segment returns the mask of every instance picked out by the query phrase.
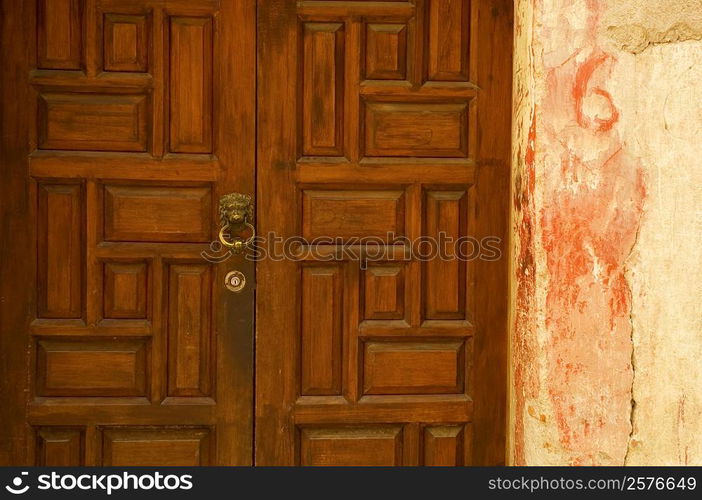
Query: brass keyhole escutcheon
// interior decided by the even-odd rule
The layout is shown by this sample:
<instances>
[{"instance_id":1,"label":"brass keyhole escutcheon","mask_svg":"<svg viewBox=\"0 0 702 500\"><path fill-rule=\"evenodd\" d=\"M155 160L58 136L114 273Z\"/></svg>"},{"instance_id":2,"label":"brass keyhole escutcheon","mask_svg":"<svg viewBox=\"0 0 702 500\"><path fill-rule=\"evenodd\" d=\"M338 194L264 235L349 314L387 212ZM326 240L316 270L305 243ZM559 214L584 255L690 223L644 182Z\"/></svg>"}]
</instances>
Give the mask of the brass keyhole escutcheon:
<instances>
[{"instance_id":1,"label":"brass keyhole escutcheon","mask_svg":"<svg viewBox=\"0 0 702 500\"><path fill-rule=\"evenodd\" d=\"M225 280L225 285L227 289L235 293L239 293L245 288L246 284L246 278L244 274L239 271L231 271L226 275Z\"/></svg>"}]
</instances>

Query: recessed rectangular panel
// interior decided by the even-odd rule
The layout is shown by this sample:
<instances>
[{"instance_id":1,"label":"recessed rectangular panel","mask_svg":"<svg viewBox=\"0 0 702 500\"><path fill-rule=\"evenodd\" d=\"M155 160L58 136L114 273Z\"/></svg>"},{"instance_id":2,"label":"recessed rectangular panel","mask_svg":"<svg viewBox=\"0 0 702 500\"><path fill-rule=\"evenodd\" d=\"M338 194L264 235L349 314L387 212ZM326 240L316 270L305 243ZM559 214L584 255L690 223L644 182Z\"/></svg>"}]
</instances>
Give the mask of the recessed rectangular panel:
<instances>
[{"instance_id":1,"label":"recessed rectangular panel","mask_svg":"<svg viewBox=\"0 0 702 500\"><path fill-rule=\"evenodd\" d=\"M126 427L103 429L101 466L178 466L185 467L210 465L210 430L203 428L131 428Z\"/></svg>"},{"instance_id":2,"label":"recessed rectangular panel","mask_svg":"<svg viewBox=\"0 0 702 500\"><path fill-rule=\"evenodd\" d=\"M147 376L147 350L146 339L112 339L42 340L38 342L37 379L37 395L42 396L145 396Z\"/></svg>"},{"instance_id":3,"label":"recessed rectangular panel","mask_svg":"<svg viewBox=\"0 0 702 500\"><path fill-rule=\"evenodd\" d=\"M148 266L146 262L104 262L103 290L104 302L103 318L112 319L145 319L147 315L147 294Z\"/></svg>"},{"instance_id":4,"label":"recessed rectangular panel","mask_svg":"<svg viewBox=\"0 0 702 500\"><path fill-rule=\"evenodd\" d=\"M388 233L393 233L397 236L403 235L405 226L405 203L403 191L387 191L381 190L371 191L333 190L304 190L303 195L303 213L302 222L303 236L310 241L320 237L343 238L373 238L388 241Z\"/></svg>"},{"instance_id":5,"label":"recessed rectangular panel","mask_svg":"<svg viewBox=\"0 0 702 500\"><path fill-rule=\"evenodd\" d=\"M177 153L211 153L213 148L213 20L209 17L171 17L170 25L170 151Z\"/></svg>"},{"instance_id":6,"label":"recessed rectangular panel","mask_svg":"<svg viewBox=\"0 0 702 500\"><path fill-rule=\"evenodd\" d=\"M37 226L38 244L38 280L37 284L38 318L48 318L77 319L82 317L84 262L83 240L84 210L83 189L81 184L39 184L37 188L38 208Z\"/></svg>"},{"instance_id":7,"label":"recessed rectangular panel","mask_svg":"<svg viewBox=\"0 0 702 500\"><path fill-rule=\"evenodd\" d=\"M368 342L364 345L363 368L363 394L447 394L462 393L464 385L464 369L463 365L464 353L463 342L449 341L420 340L403 342L387 341Z\"/></svg>"},{"instance_id":8,"label":"recessed rectangular panel","mask_svg":"<svg viewBox=\"0 0 702 500\"><path fill-rule=\"evenodd\" d=\"M402 464L403 447L402 442L402 426L391 426L375 425L377 426L353 427L306 428L300 429L300 465L305 466L398 466Z\"/></svg>"},{"instance_id":9,"label":"recessed rectangular panel","mask_svg":"<svg viewBox=\"0 0 702 500\"><path fill-rule=\"evenodd\" d=\"M428 0L428 31L427 54L427 78L431 81L467 81L469 68L470 34L470 12L471 0Z\"/></svg>"},{"instance_id":10,"label":"recessed rectangular panel","mask_svg":"<svg viewBox=\"0 0 702 500\"><path fill-rule=\"evenodd\" d=\"M57 427L41 427L36 430L36 465L44 467L57 467L80 466L84 465L84 430L81 428L55 426Z\"/></svg>"},{"instance_id":11,"label":"recessed rectangular panel","mask_svg":"<svg viewBox=\"0 0 702 500\"><path fill-rule=\"evenodd\" d=\"M45 69L80 70L82 61L83 5L82 0L38 0L38 9L37 25L38 33L38 68Z\"/></svg>"},{"instance_id":12,"label":"recessed rectangular panel","mask_svg":"<svg viewBox=\"0 0 702 500\"><path fill-rule=\"evenodd\" d=\"M466 259L470 258L469 249L447 245L445 257L423 261L424 271L423 275L424 319L436 320L466 319L466 290L468 277L466 271ZM425 208L424 235L439 240L442 233L448 242L449 238L455 243L458 239L467 235L467 191L436 191L425 192Z\"/></svg>"},{"instance_id":13,"label":"recessed rectangular panel","mask_svg":"<svg viewBox=\"0 0 702 500\"><path fill-rule=\"evenodd\" d=\"M406 24L376 23L370 23L366 25L365 40L365 78L380 80L404 80L407 76L407 35L408 30Z\"/></svg>"},{"instance_id":14,"label":"recessed rectangular panel","mask_svg":"<svg viewBox=\"0 0 702 500\"><path fill-rule=\"evenodd\" d=\"M105 71L116 72L144 72L148 71L149 25L149 18L145 15L132 15L112 14L108 13L104 15L103 28L103 47L104 67Z\"/></svg>"},{"instance_id":15,"label":"recessed rectangular panel","mask_svg":"<svg viewBox=\"0 0 702 500\"><path fill-rule=\"evenodd\" d=\"M168 339L168 396L207 396L211 394L213 368L212 363L212 346L211 303L212 285L211 266L204 264L171 264L168 268L168 312L167 317Z\"/></svg>"},{"instance_id":16,"label":"recessed rectangular panel","mask_svg":"<svg viewBox=\"0 0 702 500\"><path fill-rule=\"evenodd\" d=\"M466 439L464 425L439 425L425 427L423 433L423 442L422 465L427 466L443 466L447 467L469 465L465 463L465 444Z\"/></svg>"},{"instance_id":17,"label":"recessed rectangular panel","mask_svg":"<svg viewBox=\"0 0 702 500\"><path fill-rule=\"evenodd\" d=\"M58 94L49 93L40 95L39 118L39 149L92 151L143 152L147 150L148 121L147 111L148 98L144 95L110 94Z\"/></svg>"},{"instance_id":18,"label":"recessed rectangular panel","mask_svg":"<svg viewBox=\"0 0 702 500\"><path fill-rule=\"evenodd\" d=\"M212 220L211 189L206 187L138 186L116 185L107 185L104 190L104 236L106 241L165 242L208 242L210 238Z\"/></svg>"},{"instance_id":19,"label":"recessed rectangular panel","mask_svg":"<svg viewBox=\"0 0 702 500\"><path fill-rule=\"evenodd\" d=\"M310 265L302 268L301 382L302 395L334 395L341 394L342 328L343 294L344 289L343 278L343 268L339 265Z\"/></svg>"},{"instance_id":20,"label":"recessed rectangular panel","mask_svg":"<svg viewBox=\"0 0 702 500\"><path fill-rule=\"evenodd\" d=\"M468 127L468 106L467 102L446 104L430 103L367 102L365 106L365 117L364 152L367 157L451 157L460 158L467 157Z\"/></svg>"},{"instance_id":21,"label":"recessed rectangular panel","mask_svg":"<svg viewBox=\"0 0 702 500\"><path fill-rule=\"evenodd\" d=\"M405 315L404 297L405 293L405 267L401 264L391 263L387 264L372 264L363 273L363 318L369 320L394 320L403 319Z\"/></svg>"},{"instance_id":22,"label":"recessed rectangular panel","mask_svg":"<svg viewBox=\"0 0 702 500\"><path fill-rule=\"evenodd\" d=\"M303 27L302 56L302 107L301 111L302 129L302 154L316 156L343 156L344 54L344 25L340 23L305 23Z\"/></svg>"}]
</instances>

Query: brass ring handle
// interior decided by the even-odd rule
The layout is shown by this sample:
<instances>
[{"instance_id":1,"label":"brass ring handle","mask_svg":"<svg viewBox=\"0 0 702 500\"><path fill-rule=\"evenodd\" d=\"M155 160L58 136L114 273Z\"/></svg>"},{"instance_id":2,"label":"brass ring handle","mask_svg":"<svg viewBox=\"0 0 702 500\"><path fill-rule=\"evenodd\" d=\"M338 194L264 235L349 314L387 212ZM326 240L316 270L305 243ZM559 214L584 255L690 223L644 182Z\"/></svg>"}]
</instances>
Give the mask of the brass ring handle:
<instances>
[{"instance_id":1,"label":"brass ring handle","mask_svg":"<svg viewBox=\"0 0 702 500\"><path fill-rule=\"evenodd\" d=\"M230 227L230 223L223 226L219 233L219 240L225 247L231 249L235 254L239 254L254 241L256 234L254 226L248 222L243 222L243 226L251 230L251 236L245 240L240 237L234 237L231 242L227 238L226 233Z\"/></svg>"},{"instance_id":2,"label":"brass ring handle","mask_svg":"<svg viewBox=\"0 0 702 500\"><path fill-rule=\"evenodd\" d=\"M222 245L236 255L243 253L247 246L252 244L256 236L255 229L253 225L254 213L254 208L252 196L240 193L232 193L221 197L219 205L219 209L222 228L219 233L219 239ZM246 240L240 236L228 235L227 233L231 228L235 233L240 233L247 228L251 231L251 236Z\"/></svg>"}]
</instances>

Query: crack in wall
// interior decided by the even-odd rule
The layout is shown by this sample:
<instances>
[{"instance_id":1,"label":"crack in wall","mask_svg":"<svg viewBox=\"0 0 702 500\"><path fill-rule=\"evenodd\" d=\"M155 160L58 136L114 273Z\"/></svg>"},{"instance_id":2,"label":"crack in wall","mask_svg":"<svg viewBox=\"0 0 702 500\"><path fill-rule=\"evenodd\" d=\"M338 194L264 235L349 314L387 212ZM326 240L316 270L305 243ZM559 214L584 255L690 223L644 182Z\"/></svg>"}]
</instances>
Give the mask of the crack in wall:
<instances>
[{"instance_id":1,"label":"crack in wall","mask_svg":"<svg viewBox=\"0 0 702 500\"><path fill-rule=\"evenodd\" d=\"M631 356L632 378L631 387L631 406L629 418L630 424L630 431L628 436L626 449L623 461L623 465L628 465L629 457L632 447L633 438L635 431L636 402L634 394L636 378L636 370L634 340L633 311L629 316L631 324L631 339L632 343Z\"/></svg>"},{"instance_id":2,"label":"crack in wall","mask_svg":"<svg viewBox=\"0 0 702 500\"><path fill-rule=\"evenodd\" d=\"M630 324L631 352L631 362L632 375L630 392L631 396L629 420L630 424L630 431L627 440L625 453L622 465L627 465L632 447L633 438L635 431L636 403L635 395L636 373L635 325L634 322L634 305L633 300L634 296L633 289L629 276L629 268L628 263L635 251L639 242L643 218L645 211L642 209L637 221L635 237L630 250L624 261L624 271L625 281L630 298L629 305L630 310L628 316Z\"/></svg>"}]
</instances>

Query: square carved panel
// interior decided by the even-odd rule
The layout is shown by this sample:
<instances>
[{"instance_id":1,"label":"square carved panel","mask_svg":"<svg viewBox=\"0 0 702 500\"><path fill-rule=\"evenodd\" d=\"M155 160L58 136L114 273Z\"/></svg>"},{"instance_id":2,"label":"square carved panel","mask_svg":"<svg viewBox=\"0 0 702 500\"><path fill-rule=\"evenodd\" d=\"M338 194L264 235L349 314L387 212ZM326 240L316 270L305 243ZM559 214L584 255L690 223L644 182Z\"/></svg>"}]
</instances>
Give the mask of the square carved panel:
<instances>
[{"instance_id":1,"label":"square carved panel","mask_svg":"<svg viewBox=\"0 0 702 500\"><path fill-rule=\"evenodd\" d=\"M118 72L146 72L148 68L149 24L149 18L145 15L135 15L105 14L103 25L103 47L104 67L105 71Z\"/></svg>"},{"instance_id":2,"label":"square carved panel","mask_svg":"<svg viewBox=\"0 0 702 500\"><path fill-rule=\"evenodd\" d=\"M109 319L145 319L147 315L147 297L148 267L147 263L143 261L135 262L105 262L104 267L103 287L104 305L103 317Z\"/></svg>"},{"instance_id":3,"label":"square carved panel","mask_svg":"<svg viewBox=\"0 0 702 500\"><path fill-rule=\"evenodd\" d=\"M405 265L398 263L386 263L384 264L374 264L364 271L362 293L363 318L367 320L396 320L405 319Z\"/></svg>"},{"instance_id":4,"label":"square carved panel","mask_svg":"<svg viewBox=\"0 0 702 500\"><path fill-rule=\"evenodd\" d=\"M381 80L404 80L407 75L407 61L408 29L406 24L376 23L368 23L365 29L365 78Z\"/></svg>"}]
</instances>

